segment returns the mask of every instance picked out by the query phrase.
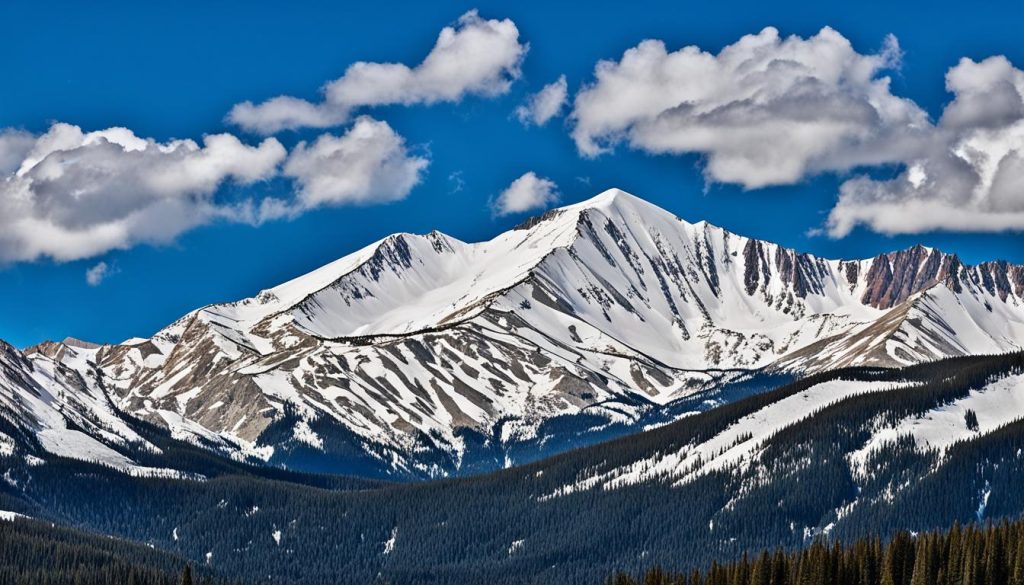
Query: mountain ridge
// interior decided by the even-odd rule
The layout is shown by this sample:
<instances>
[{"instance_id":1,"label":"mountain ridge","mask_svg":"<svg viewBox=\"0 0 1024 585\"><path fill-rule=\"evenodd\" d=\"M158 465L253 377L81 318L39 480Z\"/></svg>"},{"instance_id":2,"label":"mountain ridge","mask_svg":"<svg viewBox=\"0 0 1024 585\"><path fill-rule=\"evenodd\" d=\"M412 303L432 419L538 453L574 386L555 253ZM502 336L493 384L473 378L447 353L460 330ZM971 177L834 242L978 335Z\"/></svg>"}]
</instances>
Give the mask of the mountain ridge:
<instances>
[{"instance_id":1,"label":"mountain ridge","mask_svg":"<svg viewBox=\"0 0 1024 585\"><path fill-rule=\"evenodd\" d=\"M467 243L435 231L422 235L395 233L311 272L236 302L212 304L190 312L148 338L89 349L54 343L26 350L96 374L116 406L196 442L218 436L241 452L276 464L344 468L348 458L331 454L332 448L376 462L388 473L443 475L510 464L554 440L545 430L554 420L576 420L566 437L604 436L606 428L626 429L666 405L725 384L742 372L772 370L801 374L847 365L904 365L948 356L1017 350L1024 335L1024 267L996 261L967 267L954 255L919 246L862 260L831 260L742 236L705 222L689 223L635 196L613 188L585 202L551 210L485 242ZM290 429L282 420L295 415Z\"/></svg>"},{"instance_id":2,"label":"mountain ridge","mask_svg":"<svg viewBox=\"0 0 1024 585\"><path fill-rule=\"evenodd\" d=\"M950 288L961 288L961 282L955 273L957 268L964 268L973 278L983 278L986 286L1004 299L1011 294L1024 296L1024 266L999 259L970 264L963 263L955 253L949 253L919 244L865 258L839 259L823 258L810 253L760 240L738 236L747 240L751 250L768 243L776 248L776 263L812 260L836 263L854 280L861 264L869 263L869 280L877 281L876 274L882 281L864 293L863 303L880 308L891 308L916 291L922 290L927 283L920 280L926 274L922 272L914 285L909 287L899 284L909 282L904 278L895 280L899 288L895 291L888 286L896 274L905 275L907 271L893 268L907 266L911 260L920 259L922 253L928 253L928 261L941 260L943 265L931 266L931 277L937 282L944 281L955 284ZM375 253L364 259L364 264L378 254L384 246L393 241L405 242L405 238L435 238L466 245L463 241L436 230L423 234L404 232L393 233L339 259L269 289L263 289L253 296L235 301L209 303L185 314L168 327L172 326L196 313L217 307L234 306L262 300L275 295L276 290L305 279L323 270L372 250ZM511 231L524 231L573 209L593 209L598 205L617 198L625 198L655 207L642 199L621 190L613 188L582 202L561 208L556 208L528 219L514 227ZM145 338L135 338L119 343L95 343L68 337L61 341L45 341L22 348L28 352L49 344L68 345L93 349L103 346L130 345ZM360 263L310 292L291 306L299 304L361 267ZM736 233L703 220L691 223L674 216L681 223L694 228L703 227L731 235ZM798 295L806 295L805 291L798 285ZM329 339L340 340L347 336L338 336ZM510 288L520 283L514 282L505 288ZM878 263L885 258L888 264ZM748 271L755 266L747 265Z\"/></svg>"}]
</instances>

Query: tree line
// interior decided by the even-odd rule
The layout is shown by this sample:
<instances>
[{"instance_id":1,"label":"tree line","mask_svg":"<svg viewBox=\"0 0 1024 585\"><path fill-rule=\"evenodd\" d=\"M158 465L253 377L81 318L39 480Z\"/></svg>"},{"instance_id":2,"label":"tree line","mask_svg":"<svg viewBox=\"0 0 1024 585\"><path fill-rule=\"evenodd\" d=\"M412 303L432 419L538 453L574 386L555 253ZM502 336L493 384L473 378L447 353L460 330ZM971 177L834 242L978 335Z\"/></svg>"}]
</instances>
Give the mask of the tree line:
<instances>
[{"instance_id":1,"label":"tree line","mask_svg":"<svg viewBox=\"0 0 1024 585\"><path fill-rule=\"evenodd\" d=\"M963 526L956 524L946 532L935 531L916 535L900 531L885 543L878 537L859 539L850 546L819 540L803 550L788 552L781 549L765 550L754 556L745 555L738 561L721 564L714 562L705 570L694 569L688 573L671 573L659 567L651 568L638 577L619 572L605 580L606 585L1024 585L1024 521Z\"/></svg>"},{"instance_id":2,"label":"tree line","mask_svg":"<svg viewBox=\"0 0 1024 585\"><path fill-rule=\"evenodd\" d=\"M191 564L181 557L122 539L91 534L82 531L27 519L0 522L0 584L13 585L227 585L227 581L215 580L209 571L194 570Z\"/></svg>"}]
</instances>

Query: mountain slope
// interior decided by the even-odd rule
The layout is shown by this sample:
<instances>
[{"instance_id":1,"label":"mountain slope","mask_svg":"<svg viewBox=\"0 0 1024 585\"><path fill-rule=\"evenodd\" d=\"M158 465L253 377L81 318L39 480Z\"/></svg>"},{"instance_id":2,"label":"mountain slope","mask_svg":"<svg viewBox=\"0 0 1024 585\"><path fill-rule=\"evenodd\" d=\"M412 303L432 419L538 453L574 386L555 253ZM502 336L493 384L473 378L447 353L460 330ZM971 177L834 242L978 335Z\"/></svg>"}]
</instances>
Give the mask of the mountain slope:
<instances>
[{"instance_id":1,"label":"mountain slope","mask_svg":"<svg viewBox=\"0 0 1024 585\"><path fill-rule=\"evenodd\" d=\"M950 356L995 353L1018 347L1024 337L1021 329L1019 300L1007 295L1008 301L1001 302L977 289L967 293L955 293L946 283L937 282L911 296L868 325L822 339L779 359L772 367L800 371L820 371L831 368L866 364L886 366L910 365Z\"/></svg>"},{"instance_id":2,"label":"mountain slope","mask_svg":"<svg viewBox=\"0 0 1024 585\"><path fill-rule=\"evenodd\" d=\"M1024 421L1024 354L958 358L901 369L851 368L812 376L643 433L482 476L412 484L387 485L340 492L254 478L224 477L209 481L139 478L68 461L42 466L15 465L11 474L24 479L17 490L0 483L0 497L27 502L23 513L153 544L245 581L284 583L596 583L617 569L653 566L705 566L713 560L738 559L744 550L801 546L818 537L886 536L899 529L919 532L966 522L1018 517L1024 510L1018 489L1024 479ZM616 481L648 470L634 481Z\"/></svg>"},{"instance_id":3,"label":"mountain slope","mask_svg":"<svg viewBox=\"0 0 1024 585\"><path fill-rule=\"evenodd\" d=\"M61 358L69 363L76 363L88 373L84 376L64 363L40 356L32 360L6 343L0 342L0 423L4 429L0 434L0 454L9 456L20 450L37 461L39 455L47 454L101 463L128 473L144 475L175 475L175 471L140 466L125 453L131 450L140 450L158 454L160 450L136 432L131 425L117 415L107 396L97 383L98 374L88 375L90 368L82 359L77 348L71 342L60 345Z\"/></svg>"},{"instance_id":4,"label":"mountain slope","mask_svg":"<svg viewBox=\"0 0 1024 585\"><path fill-rule=\"evenodd\" d=\"M956 257L920 247L859 261L826 260L741 236L702 222L691 224L629 194L612 189L586 202L551 211L489 241L470 245L439 233L393 235L313 272L239 302L208 306L190 313L147 340L75 351L73 360L58 346L41 349L79 370L93 368L117 408L165 427L181 440L218 441L238 455L305 469L427 476L491 469L551 452L554 444L573 446L634 428L653 412L721 385L746 371L763 369L794 373L821 371L843 365L899 365L941 357L1018 349L1024 336L1024 268L998 263L966 267Z\"/></svg>"}]
</instances>

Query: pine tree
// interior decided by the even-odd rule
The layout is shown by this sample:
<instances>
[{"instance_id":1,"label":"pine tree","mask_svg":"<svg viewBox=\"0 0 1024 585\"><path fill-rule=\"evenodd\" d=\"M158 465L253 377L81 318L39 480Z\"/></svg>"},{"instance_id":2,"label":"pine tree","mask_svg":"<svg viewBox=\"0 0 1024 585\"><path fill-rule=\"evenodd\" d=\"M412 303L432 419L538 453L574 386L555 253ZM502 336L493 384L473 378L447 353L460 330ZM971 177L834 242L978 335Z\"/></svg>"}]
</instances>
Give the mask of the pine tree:
<instances>
[{"instance_id":1,"label":"pine tree","mask_svg":"<svg viewBox=\"0 0 1024 585\"><path fill-rule=\"evenodd\" d=\"M984 581L985 585L1005 585L1008 581L1008 576L1006 572L1006 559L1005 550L1002 537L1000 530L995 530L990 532L986 545L985 564L985 572Z\"/></svg>"},{"instance_id":2,"label":"pine tree","mask_svg":"<svg viewBox=\"0 0 1024 585\"><path fill-rule=\"evenodd\" d=\"M970 409L965 412L965 422L968 429L972 431L979 431L979 421L976 412Z\"/></svg>"},{"instance_id":3,"label":"pine tree","mask_svg":"<svg viewBox=\"0 0 1024 585\"><path fill-rule=\"evenodd\" d=\"M946 555L947 560L945 564L946 568L945 575L947 585L961 585L963 578L963 545L964 543L962 530L959 523L955 523L947 538Z\"/></svg>"},{"instance_id":4,"label":"pine tree","mask_svg":"<svg viewBox=\"0 0 1024 585\"><path fill-rule=\"evenodd\" d=\"M1011 580L1011 585L1024 585L1024 530L1018 530L1016 533L1016 544L1013 558Z\"/></svg>"},{"instance_id":5,"label":"pine tree","mask_svg":"<svg viewBox=\"0 0 1024 585\"><path fill-rule=\"evenodd\" d=\"M770 585L790 585L790 573L789 562L782 550L776 549L772 561L772 571Z\"/></svg>"},{"instance_id":6,"label":"pine tree","mask_svg":"<svg viewBox=\"0 0 1024 585\"><path fill-rule=\"evenodd\" d=\"M642 581L642 585L669 585L670 578L660 566L656 566L645 574Z\"/></svg>"},{"instance_id":7,"label":"pine tree","mask_svg":"<svg viewBox=\"0 0 1024 585\"><path fill-rule=\"evenodd\" d=\"M935 532L918 534L898 533L884 546L878 538L857 540L851 547L834 541L830 547L820 540L800 551L789 553L777 548L773 554L764 549L751 561L747 555L731 563L722 564L713 561L706 574L696 570L687 575L673 575L657 566L646 573L643 585L997 585L1024 585L1024 518L1012 524L961 527L955 524L947 533ZM636 585L635 580L619 581L607 580L607 585Z\"/></svg>"}]
</instances>

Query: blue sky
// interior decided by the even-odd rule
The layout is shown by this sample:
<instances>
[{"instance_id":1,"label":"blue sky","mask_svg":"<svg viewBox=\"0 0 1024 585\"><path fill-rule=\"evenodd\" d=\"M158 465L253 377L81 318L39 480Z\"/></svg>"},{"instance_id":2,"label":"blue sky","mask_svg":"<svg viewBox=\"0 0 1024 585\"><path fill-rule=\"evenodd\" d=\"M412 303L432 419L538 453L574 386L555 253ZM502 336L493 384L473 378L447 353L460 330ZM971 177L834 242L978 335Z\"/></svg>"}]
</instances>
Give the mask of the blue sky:
<instances>
[{"instance_id":1,"label":"blue sky","mask_svg":"<svg viewBox=\"0 0 1024 585\"><path fill-rule=\"evenodd\" d=\"M418 64L431 50L441 30L475 8L482 19L511 19L528 50L505 91L430 104L368 106L335 126L282 131L275 138L287 151L322 134L343 135L363 113L383 122L404 139L405 157L428 162L407 194L318 205L256 225L239 221L207 220L162 244L139 243L57 258L52 254L12 254L0 269L0 337L20 346L67 335L103 342L148 335L196 306L245 297L314 268L394 231L425 232L436 229L467 241L485 239L520 222L529 213L495 216L493 202L515 179L530 171L555 183L562 203L583 200L613 185L637 194L691 221L706 220L734 231L829 257L863 257L921 242L957 253L970 262L1000 258L1024 263L1020 226L981 227L968 234L939 226L910 234L891 234L866 221L839 238L808 232L824 227L844 182L861 173L882 181L900 176L906 165L892 163L806 172L794 180L764 188L708 178L707 153L660 153L622 140L608 153L592 158L582 155L572 135L571 103L543 126L525 126L513 113L532 94L565 74L570 101L593 77L597 61L616 60L644 39L662 39L670 52L692 44L712 54L767 26L806 39L831 26L861 55L881 54L891 33L902 51L901 62L875 75L892 77L889 91L938 120L950 99L945 74L965 56L975 61L1002 54L1017 68L1024 66L1024 4L1017 1L970 6L949 2L880 3L649 2L541 3L443 2L423 3L376 2L345 6L338 3L203 2L189 3L4 3L0 20L8 24L0 40L0 128L19 129L37 138L59 120L88 132L118 126L159 142L229 132L251 147L268 138L224 120L234 105L247 100L258 103L282 94L317 101L321 85L338 78L356 61ZM294 182L276 178L247 182L225 180L211 196L220 201L293 197ZM86 271L103 262L107 276L94 286L87 282Z\"/></svg>"}]
</instances>

